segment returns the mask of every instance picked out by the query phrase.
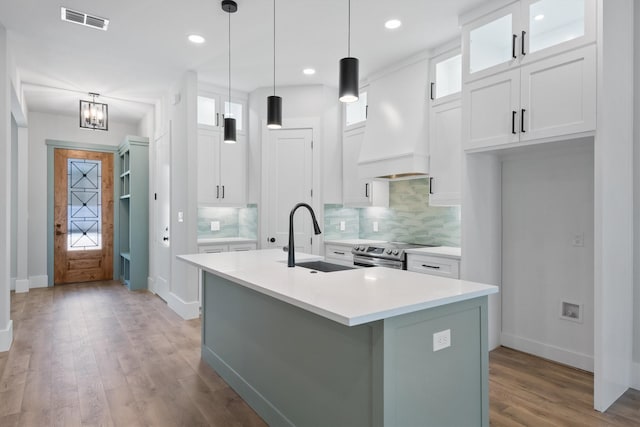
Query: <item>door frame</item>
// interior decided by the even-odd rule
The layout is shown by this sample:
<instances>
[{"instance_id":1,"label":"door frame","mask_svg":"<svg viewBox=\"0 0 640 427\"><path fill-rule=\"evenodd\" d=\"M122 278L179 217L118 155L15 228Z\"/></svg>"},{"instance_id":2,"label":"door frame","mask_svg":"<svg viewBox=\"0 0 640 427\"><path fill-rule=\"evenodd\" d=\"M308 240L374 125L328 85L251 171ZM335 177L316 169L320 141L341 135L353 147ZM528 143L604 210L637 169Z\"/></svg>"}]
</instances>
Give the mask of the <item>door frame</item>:
<instances>
[{"instance_id":1,"label":"door frame","mask_svg":"<svg viewBox=\"0 0 640 427\"><path fill-rule=\"evenodd\" d=\"M307 129L311 129L313 145L312 154L312 189L314 195L312 199L312 207L323 232L322 234L315 236L314 242L312 246L312 252L318 255L323 253L324 241L324 223L323 192L321 176L323 137L320 118L314 117L309 118L301 118L287 119L285 125L280 130ZM263 119L261 125L262 130L261 137L261 169L260 173L261 185L261 189L259 213L258 248L262 248L267 238L268 224L266 211L268 190L266 181L263 177L265 168L270 167L268 157L268 149L265 147L269 140L269 133L271 130L267 128L266 119Z\"/></svg>"},{"instance_id":2,"label":"door frame","mask_svg":"<svg viewBox=\"0 0 640 427\"><path fill-rule=\"evenodd\" d=\"M47 147L47 273L48 287L54 286L54 241L53 237L54 229L54 151L56 148L108 153L114 155L113 175L114 183L117 183L120 175L120 162L116 161L116 155L118 152L118 146L74 142L49 139L45 139L45 144ZM113 274L114 278L120 277L120 259L118 251L119 245L119 203L115 203L119 198L119 186L114 184L113 188L114 212L114 216L113 223L114 227L113 246Z\"/></svg>"}]
</instances>

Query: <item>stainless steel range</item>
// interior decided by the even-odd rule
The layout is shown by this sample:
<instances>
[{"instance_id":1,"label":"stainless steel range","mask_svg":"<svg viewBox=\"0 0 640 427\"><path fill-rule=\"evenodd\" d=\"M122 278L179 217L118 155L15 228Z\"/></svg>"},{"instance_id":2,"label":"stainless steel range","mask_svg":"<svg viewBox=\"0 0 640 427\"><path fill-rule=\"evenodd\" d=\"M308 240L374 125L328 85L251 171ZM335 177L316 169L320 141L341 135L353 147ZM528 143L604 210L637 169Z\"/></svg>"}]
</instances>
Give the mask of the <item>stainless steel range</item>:
<instances>
[{"instance_id":1,"label":"stainless steel range","mask_svg":"<svg viewBox=\"0 0 640 427\"><path fill-rule=\"evenodd\" d=\"M427 247L433 245L424 245L395 242L382 243L362 245L355 245L352 250L354 265L364 267L372 267L381 266L398 269L407 270L407 259L405 250L413 248Z\"/></svg>"}]
</instances>

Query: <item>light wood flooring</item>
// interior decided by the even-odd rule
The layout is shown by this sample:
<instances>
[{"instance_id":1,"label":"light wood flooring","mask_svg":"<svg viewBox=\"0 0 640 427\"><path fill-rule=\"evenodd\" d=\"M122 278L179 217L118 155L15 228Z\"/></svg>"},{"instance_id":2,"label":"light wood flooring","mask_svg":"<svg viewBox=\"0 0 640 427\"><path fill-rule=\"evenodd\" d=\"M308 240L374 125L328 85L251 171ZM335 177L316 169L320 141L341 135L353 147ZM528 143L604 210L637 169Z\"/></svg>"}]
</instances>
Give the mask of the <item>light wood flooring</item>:
<instances>
[{"instance_id":1,"label":"light wood flooring","mask_svg":"<svg viewBox=\"0 0 640 427\"><path fill-rule=\"evenodd\" d=\"M262 426L266 425L223 380L200 359L200 320L183 321L157 297L147 292L130 292L117 282L101 282L32 290L25 294L12 294L11 305L14 324L14 344L9 352L0 353L0 426L232 426ZM512 350L501 348L490 354L491 426L640 426L640 392L631 390L604 415L592 410L592 374L562 366Z\"/></svg>"}]
</instances>

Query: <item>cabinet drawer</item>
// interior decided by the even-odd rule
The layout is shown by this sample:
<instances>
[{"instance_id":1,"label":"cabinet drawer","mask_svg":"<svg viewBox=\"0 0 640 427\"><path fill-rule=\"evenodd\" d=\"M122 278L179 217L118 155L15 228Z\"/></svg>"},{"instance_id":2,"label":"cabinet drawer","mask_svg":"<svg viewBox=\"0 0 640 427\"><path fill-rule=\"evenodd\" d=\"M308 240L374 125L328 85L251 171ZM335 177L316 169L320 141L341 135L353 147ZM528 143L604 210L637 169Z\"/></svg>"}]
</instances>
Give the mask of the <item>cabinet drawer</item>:
<instances>
[{"instance_id":1,"label":"cabinet drawer","mask_svg":"<svg viewBox=\"0 0 640 427\"><path fill-rule=\"evenodd\" d=\"M203 245L199 247L199 253L218 253L227 252L228 250L228 246L223 244L221 245Z\"/></svg>"},{"instance_id":2,"label":"cabinet drawer","mask_svg":"<svg viewBox=\"0 0 640 427\"><path fill-rule=\"evenodd\" d=\"M353 265L353 256L351 252L351 246L334 245L326 244L325 247L325 257L328 261L332 261L336 262L340 261L344 263L343 265Z\"/></svg>"},{"instance_id":3,"label":"cabinet drawer","mask_svg":"<svg viewBox=\"0 0 640 427\"><path fill-rule=\"evenodd\" d=\"M235 244L229 244L229 251L246 251L255 250L256 248L256 244L254 243L239 243Z\"/></svg>"},{"instance_id":4,"label":"cabinet drawer","mask_svg":"<svg viewBox=\"0 0 640 427\"><path fill-rule=\"evenodd\" d=\"M459 261L453 259L434 256L409 254L407 260L407 270L427 274L442 276L457 279L459 278Z\"/></svg>"}]
</instances>

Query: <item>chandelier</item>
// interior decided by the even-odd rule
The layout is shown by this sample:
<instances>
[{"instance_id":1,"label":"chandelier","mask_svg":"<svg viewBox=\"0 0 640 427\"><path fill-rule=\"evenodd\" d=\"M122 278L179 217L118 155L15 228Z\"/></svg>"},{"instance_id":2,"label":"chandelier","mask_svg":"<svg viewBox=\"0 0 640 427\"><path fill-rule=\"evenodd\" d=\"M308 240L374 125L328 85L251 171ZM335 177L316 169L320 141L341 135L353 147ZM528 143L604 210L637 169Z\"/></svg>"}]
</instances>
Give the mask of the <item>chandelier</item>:
<instances>
[{"instance_id":1,"label":"chandelier","mask_svg":"<svg viewBox=\"0 0 640 427\"><path fill-rule=\"evenodd\" d=\"M80 127L90 129L108 131L108 105L103 103L99 103L95 101L99 94L95 93L88 93L92 97L92 101L80 100L80 106L79 115Z\"/></svg>"}]
</instances>

